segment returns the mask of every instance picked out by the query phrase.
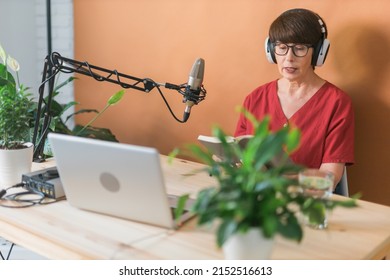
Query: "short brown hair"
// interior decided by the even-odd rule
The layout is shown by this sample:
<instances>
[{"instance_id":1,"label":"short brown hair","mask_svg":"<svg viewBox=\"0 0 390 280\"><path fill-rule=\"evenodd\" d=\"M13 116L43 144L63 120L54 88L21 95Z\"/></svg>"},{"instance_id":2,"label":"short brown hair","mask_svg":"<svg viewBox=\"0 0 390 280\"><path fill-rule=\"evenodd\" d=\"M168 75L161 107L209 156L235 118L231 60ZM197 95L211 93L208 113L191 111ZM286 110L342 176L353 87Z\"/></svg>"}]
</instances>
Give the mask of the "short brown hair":
<instances>
[{"instance_id":1,"label":"short brown hair","mask_svg":"<svg viewBox=\"0 0 390 280\"><path fill-rule=\"evenodd\" d=\"M327 29L325 23L318 14L306 9L292 9L286 11L273 21L269 30L269 38L272 44L278 41L285 43L298 43L309 44L315 46L321 41L321 39L327 36Z\"/></svg>"}]
</instances>

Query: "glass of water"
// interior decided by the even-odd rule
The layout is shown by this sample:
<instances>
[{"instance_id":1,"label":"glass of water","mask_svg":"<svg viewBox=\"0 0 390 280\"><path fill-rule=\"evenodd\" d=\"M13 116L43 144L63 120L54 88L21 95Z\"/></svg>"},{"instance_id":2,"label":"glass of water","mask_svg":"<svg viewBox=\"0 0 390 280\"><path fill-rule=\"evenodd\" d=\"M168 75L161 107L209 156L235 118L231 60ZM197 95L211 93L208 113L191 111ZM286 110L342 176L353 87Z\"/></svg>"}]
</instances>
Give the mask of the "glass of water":
<instances>
[{"instance_id":1,"label":"glass of water","mask_svg":"<svg viewBox=\"0 0 390 280\"><path fill-rule=\"evenodd\" d=\"M329 172L322 171L318 169L307 169L300 172L298 176L300 186L304 195L309 198L305 204L304 215L304 223L309 226L313 228L320 229L324 229L327 227L328 217L328 212L325 206L326 200L330 198L332 194L333 190L334 182L334 177L333 173Z\"/></svg>"}]
</instances>

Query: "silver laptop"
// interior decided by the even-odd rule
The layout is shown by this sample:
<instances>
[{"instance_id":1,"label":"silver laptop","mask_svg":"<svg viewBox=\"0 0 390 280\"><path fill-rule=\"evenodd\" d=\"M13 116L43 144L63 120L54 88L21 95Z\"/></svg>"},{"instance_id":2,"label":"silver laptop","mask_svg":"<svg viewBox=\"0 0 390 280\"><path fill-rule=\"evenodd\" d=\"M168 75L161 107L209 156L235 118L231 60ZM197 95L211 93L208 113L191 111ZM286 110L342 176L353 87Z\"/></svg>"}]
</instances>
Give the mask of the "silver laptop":
<instances>
[{"instance_id":1,"label":"silver laptop","mask_svg":"<svg viewBox=\"0 0 390 280\"><path fill-rule=\"evenodd\" d=\"M177 228L193 216L189 210L191 201L187 204L187 209L178 222L173 218L172 209L176 206L177 196L167 195L160 160L159 152L153 148L118 143L60 134L50 133L48 137L52 149L66 197L70 205L82 209L163 227L168 228Z\"/></svg>"}]
</instances>

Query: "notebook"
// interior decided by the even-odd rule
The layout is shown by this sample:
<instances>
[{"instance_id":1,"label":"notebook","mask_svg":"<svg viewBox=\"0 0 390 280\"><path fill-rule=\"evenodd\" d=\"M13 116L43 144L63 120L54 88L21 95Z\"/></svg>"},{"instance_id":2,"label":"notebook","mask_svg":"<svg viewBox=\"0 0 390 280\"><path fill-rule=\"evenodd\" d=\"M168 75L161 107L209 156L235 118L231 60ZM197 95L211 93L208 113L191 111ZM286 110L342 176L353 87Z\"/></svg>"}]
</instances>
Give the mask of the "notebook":
<instances>
[{"instance_id":1,"label":"notebook","mask_svg":"<svg viewBox=\"0 0 390 280\"><path fill-rule=\"evenodd\" d=\"M176 206L177 197L166 193L164 178L161 166L159 152L153 148L66 135L53 133L49 133L48 137L53 153L65 195L70 205L82 209L117 217L167 228L177 228L193 216L189 209L193 201L189 201L185 212L179 221L175 222L172 209Z\"/></svg>"}]
</instances>

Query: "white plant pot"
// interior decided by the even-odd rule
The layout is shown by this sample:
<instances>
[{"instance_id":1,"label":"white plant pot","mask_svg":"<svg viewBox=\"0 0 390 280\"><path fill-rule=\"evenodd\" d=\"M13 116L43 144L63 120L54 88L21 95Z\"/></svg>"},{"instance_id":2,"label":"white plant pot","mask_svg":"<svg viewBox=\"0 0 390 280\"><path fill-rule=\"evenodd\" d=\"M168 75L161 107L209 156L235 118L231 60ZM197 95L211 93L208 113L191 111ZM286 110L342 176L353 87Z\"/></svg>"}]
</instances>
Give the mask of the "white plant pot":
<instances>
[{"instance_id":1,"label":"white plant pot","mask_svg":"<svg viewBox=\"0 0 390 280\"><path fill-rule=\"evenodd\" d=\"M22 174L31 172L32 163L33 155L33 143L25 143L26 148L13 150L8 150L0 149L0 188L9 187L21 182Z\"/></svg>"},{"instance_id":2,"label":"white plant pot","mask_svg":"<svg viewBox=\"0 0 390 280\"><path fill-rule=\"evenodd\" d=\"M273 237L272 239L264 237L260 229L254 228L243 234L239 233L234 235L229 238L222 246L225 257L225 259L232 260L263 260L270 259L270 258L274 241Z\"/></svg>"}]
</instances>

